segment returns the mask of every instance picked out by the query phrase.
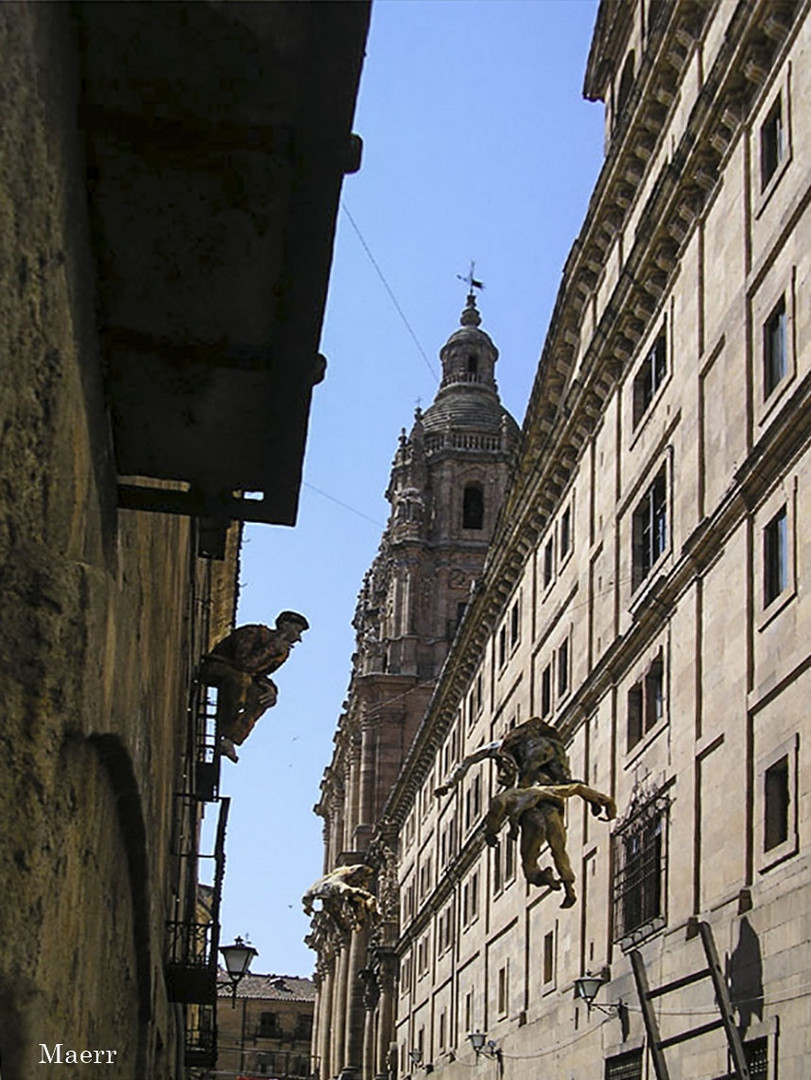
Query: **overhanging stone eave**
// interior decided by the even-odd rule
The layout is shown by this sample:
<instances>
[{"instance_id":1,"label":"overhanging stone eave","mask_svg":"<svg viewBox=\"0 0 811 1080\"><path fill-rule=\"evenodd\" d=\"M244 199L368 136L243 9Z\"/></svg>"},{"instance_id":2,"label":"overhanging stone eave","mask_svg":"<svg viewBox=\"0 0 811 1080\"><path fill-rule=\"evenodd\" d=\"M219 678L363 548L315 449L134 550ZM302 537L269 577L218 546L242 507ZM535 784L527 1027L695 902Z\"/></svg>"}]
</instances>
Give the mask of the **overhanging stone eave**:
<instances>
[{"instance_id":1,"label":"overhanging stone eave","mask_svg":"<svg viewBox=\"0 0 811 1080\"><path fill-rule=\"evenodd\" d=\"M295 523L313 385L323 376L324 361L318 352L343 174L358 167L359 141L350 132L370 7L362 3L324 5L316 18L311 5L126 4L127 34L120 30L120 6L80 2L75 8L82 61L78 120L85 136L88 198L103 362L106 370L116 464L120 475L141 477L137 487L122 487L122 505L132 508L285 524ZM239 77L241 53L249 47L256 63L243 84ZM200 75L199 49L210 43L211 75ZM182 481L189 490L171 492L147 479ZM164 66L148 56L152 43Z\"/></svg>"}]
</instances>

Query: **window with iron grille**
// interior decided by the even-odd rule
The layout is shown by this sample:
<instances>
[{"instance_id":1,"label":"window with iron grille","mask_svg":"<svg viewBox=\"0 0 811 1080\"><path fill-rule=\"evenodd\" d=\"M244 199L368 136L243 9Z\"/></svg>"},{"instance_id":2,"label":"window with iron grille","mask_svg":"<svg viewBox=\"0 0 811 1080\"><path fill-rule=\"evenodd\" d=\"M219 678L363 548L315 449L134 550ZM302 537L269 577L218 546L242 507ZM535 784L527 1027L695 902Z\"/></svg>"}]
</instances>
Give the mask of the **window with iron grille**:
<instances>
[{"instance_id":1,"label":"window with iron grille","mask_svg":"<svg viewBox=\"0 0 811 1080\"><path fill-rule=\"evenodd\" d=\"M614 914L615 940L642 933L665 924L665 883L666 879L668 800L659 794L634 810L613 836L615 864L614 895Z\"/></svg>"},{"instance_id":2,"label":"window with iron grille","mask_svg":"<svg viewBox=\"0 0 811 1080\"><path fill-rule=\"evenodd\" d=\"M605 1080L642 1080L643 1052L641 1048L606 1059Z\"/></svg>"},{"instance_id":3,"label":"window with iron grille","mask_svg":"<svg viewBox=\"0 0 811 1080\"><path fill-rule=\"evenodd\" d=\"M769 1074L768 1069L768 1038L766 1036L749 1040L743 1043L745 1059L749 1068L750 1080L767 1080Z\"/></svg>"}]
</instances>

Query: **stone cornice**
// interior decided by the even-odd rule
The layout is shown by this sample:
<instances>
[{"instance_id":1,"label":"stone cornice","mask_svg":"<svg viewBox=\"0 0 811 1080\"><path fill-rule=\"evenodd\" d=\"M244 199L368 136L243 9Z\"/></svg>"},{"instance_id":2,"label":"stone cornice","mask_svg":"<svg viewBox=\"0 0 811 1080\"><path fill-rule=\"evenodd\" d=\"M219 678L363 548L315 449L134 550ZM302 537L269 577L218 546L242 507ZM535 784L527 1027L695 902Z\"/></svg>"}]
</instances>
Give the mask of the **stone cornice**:
<instances>
[{"instance_id":1,"label":"stone cornice","mask_svg":"<svg viewBox=\"0 0 811 1080\"><path fill-rule=\"evenodd\" d=\"M633 18L634 0L601 0L593 33L584 81L583 94L590 101L603 100L607 84L612 76L621 57L632 26Z\"/></svg>"}]
</instances>

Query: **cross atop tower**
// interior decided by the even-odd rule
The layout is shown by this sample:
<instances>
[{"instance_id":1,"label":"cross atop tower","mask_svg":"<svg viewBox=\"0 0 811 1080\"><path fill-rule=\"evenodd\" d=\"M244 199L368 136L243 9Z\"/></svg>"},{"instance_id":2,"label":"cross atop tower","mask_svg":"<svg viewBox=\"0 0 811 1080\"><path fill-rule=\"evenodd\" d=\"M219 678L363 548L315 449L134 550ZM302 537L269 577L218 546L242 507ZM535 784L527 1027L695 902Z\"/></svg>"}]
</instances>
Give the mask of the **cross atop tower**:
<instances>
[{"instance_id":1,"label":"cross atop tower","mask_svg":"<svg viewBox=\"0 0 811 1080\"><path fill-rule=\"evenodd\" d=\"M471 260L469 272L467 276L457 275L458 279L463 281L467 284L469 289L468 294L468 298L475 297L473 289L484 290L484 283L474 277L475 267L475 261Z\"/></svg>"}]
</instances>

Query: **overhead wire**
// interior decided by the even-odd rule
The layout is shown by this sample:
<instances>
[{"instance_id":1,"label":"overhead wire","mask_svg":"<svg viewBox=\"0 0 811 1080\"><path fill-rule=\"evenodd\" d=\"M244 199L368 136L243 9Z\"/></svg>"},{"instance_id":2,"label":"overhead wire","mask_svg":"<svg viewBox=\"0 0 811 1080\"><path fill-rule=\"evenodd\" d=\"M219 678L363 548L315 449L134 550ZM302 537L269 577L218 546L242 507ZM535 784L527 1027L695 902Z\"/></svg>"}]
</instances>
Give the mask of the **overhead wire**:
<instances>
[{"instance_id":1,"label":"overhead wire","mask_svg":"<svg viewBox=\"0 0 811 1080\"><path fill-rule=\"evenodd\" d=\"M358 225L348 208L345 201L341 200L341 206L357 236L364 250L377 273L407 330L434 379L438 381L438 374L429 359L382 270L375 258Z\"/></svg>"},{"instance_id":2,"label":"overhead wire","mask_svg":"<svg viewBox=\"0 0 811 1080\"><path fill-rule=\"evenodd\" d=\"M307 481L302 481L304 486L351 512L380 528L385 528L385 524L371 517L347 503L319 488Z\"/></svg>"}]
</instances>

